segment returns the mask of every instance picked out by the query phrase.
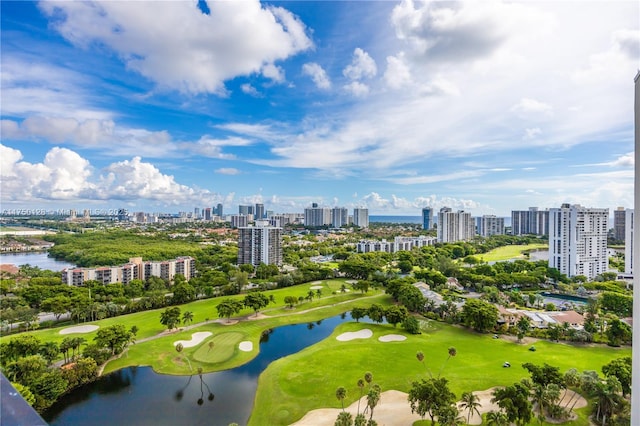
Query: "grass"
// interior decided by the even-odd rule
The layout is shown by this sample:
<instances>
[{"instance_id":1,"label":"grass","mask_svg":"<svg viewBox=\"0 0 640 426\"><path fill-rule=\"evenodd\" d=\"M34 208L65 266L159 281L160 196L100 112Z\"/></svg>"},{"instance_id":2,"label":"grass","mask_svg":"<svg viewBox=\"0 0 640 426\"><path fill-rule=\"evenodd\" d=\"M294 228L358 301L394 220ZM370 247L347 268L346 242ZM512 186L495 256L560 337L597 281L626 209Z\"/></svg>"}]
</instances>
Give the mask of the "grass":
<instances>
[{"instance_id":1,"label":"grass","mask_svg":"<svg viewBox=\"0 0 640 426\"><path fill-rule=\"evenodd\" d=\"M526 258L523 252L532 250L543 249L548 249L548 244L536 243L535 244L519 245L511 245L499 247L488 252L474 255L474 256L486 262L495 261L504 261L516 258L524 259Z\"/></svg>"},{"instance_id":2,"label":"grass","mask_svg":"<svg viewBox=\"0 0 640 426\"><path fill-rule=\"evenodd\" d=\"M348 390L345 406L356 400L360 393L355 383L367 371L372 371L375 382L381 386L383 391L392 389L408 392L412 382L428 376L428 371L416 358L416 353L421 350L425 355L425 363L435 376L444 365L443 376L449 380L451 390L459 397L463 391L481 391L496 386L508 385L528 376L521 364L527 362L538 364L546 363L559 367L563 372L574 367L580 370L598 370L613 358L630 355L631 350L596 346L592 347L580 347L543 341L536 342L537 352L528 351L529 345L515 343L502 339L492 339L492 335L478 334L457 327L436 323L431 331L418 336L408 335L405 342L380 343L377 338L388 333L407 334L389 325L347 323L337 327L332 336L298 353L273 362L260 376L254 409L249 424L287 425L299 419L310 410L325 407L339 408L340 404L335 395L335 390L342 385ZM374 333L372 338L341 342L334 339L339 333L369 328ZM449 346L457 347L457 356L447 361ZM509 361L513 368L502 368L503 361Z\"/></svg>"},{"instance_id":3,"label":"grass","mask_svg":"<svg viewBox=\"0 0 640 426\"><path fill-rule=\"evenodd\" d=\"M214 364L223 362L229 360L236 354L237 350L238 344L247 338L246 334L238 332L224 332L214 336L203 343L198 348L193 354L194 360L205 363ZM209 343L214 343L212 348Z\"/></svg>"}]
</instances>

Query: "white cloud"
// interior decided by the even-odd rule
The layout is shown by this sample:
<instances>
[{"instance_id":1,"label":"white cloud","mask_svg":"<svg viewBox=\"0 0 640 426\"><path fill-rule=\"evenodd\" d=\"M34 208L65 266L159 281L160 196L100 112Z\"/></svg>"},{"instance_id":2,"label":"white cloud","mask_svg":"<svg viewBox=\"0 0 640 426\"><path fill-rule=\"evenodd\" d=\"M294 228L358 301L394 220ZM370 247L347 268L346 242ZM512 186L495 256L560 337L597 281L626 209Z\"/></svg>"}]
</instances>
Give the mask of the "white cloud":
<instances>
[{"instance_id":1,"label":"white cloud","mask_svg":"<svg viewBox=\"0 0 640 426\"><path fill-rule=\"evenodd\" d=\"M275 63L312 47L312 41L308 38L304 24L290 12L280 7L264 6L257 0L239 2L216 2L208 15L201 12L194 1L156 2L151 9L148 2L41 2L40 7L51 20L53 25L64 37L77 46L91 48L95 44L104 45L116 52L129 67L163 87L189 93L226 93L224 82L237 76L261 73L266 77L278 81L284 78L282 71Z\"/></svg>"},{"instance_id":2,"label":"white cloud","mask_svg":"<svg viewBox=\"0 0 640 426\"><path fill-rule=\"evenodd\" d=\"M541 133L542 135L542 130L538 127L534 127L536 128L529 128L525 129L525 134L524 138L525 140L529 140L537 138Z\"/></svg>"},{"instance_id":3,"label":"white cloud","mask_svg":"<svg viewBox=\"0 0 640 426\"><path fill-rule=\"evenodd\" d=\"M236 175L240 174L240 171L238 169L234 168L220 168L215 170L215 173L219 174L228 175Z\"/></svg>"},{"instance_id":4,"label":"white cloud","mask_svg":"<svg viewBox=\"0 0 640 426\"><path fill-rule=\"evenodd\" d=\"M326 73L324 69L317 63L312 62L310 63L305 63L302 67L303 74L310 76L318 88L325 89L329 89L331 86L331 82Z\"/></svg>"},{"instance_id":5,"label":"white cloud","mask_svg":"<svg viewBox=\"0 0 640 426\"><path fill-rule=\"evenodd\" d=\"M254 97L263 97L263 94L261 93L254 87L250 84L246 83L241 85L241 89L243 93L247 94Z\"/></svg>"},{"instance_id":6,"label":"white cloud","mask_svg":"<svg viewBox=\"0 0 640 426\"><path fill-rule=\"evenodd\" d=\"M526 98L522 98L519 102L511 107L511 111L525 117L536 116L547 116L552 114L553 110L552 106L540 101L534 99Z\"/></svg>"},{"instance_id":7,"label":"white cloud","mask_svg":"<svg viewBox=\"0 0 640 426\"><path fill-rule=\"evenodd\" d=\"M355 48L353 55L352 62L343 69L343 75L352 80L359 80L363 78L369 78L374 77L377 73L377 67L375 61L371 58L369 54L360 48Z\"/></svg>"},{"instance_id":8,"label":"white cloud","mask_svg":"<svg viewBox=\"0 0 640 426\"><path fill-rule=\"evenodd\" d=\"M429 206L437 210L445 206L454 209L465 210L482 208L487 210L487 207L476 201L467 199L460 199L452 197L439 197L435 195L431 195L427 197L417 197L411 200L401 197L392 194L390 198L385 198L376 192L371 192L360 199L354 206L360 205L366 207L370 210L386 212L400 211L404 212L419 211L425 206Z\"/></svg>"},{"instance_id":9,"label":"white cloud","mask_svg":"<svg viewBox=\"0 0 640 426\"><path fill-rule=\"evenodd\" d=\"M369 86L365 84L358 81L352 81L352 82L343 86L347 92L357 97L361 97L366 96L369 92Z\"/></svg>"},{"instance_id":10,"label":"white cloud","mask_svg":"<svg viewBox=\"0 0 640 426\"><path fill-rule=\"evenodd\" d=\"M398 89L411 83L412 79L410 70L404 59L404 55L401 55L395 56L389 56L386 58L387 66L386 70L384 74L384 78L388 86L394 89Z\"/></svg>"},{"instance_id":11,"label":"white cloud","mask_svg":"<svg viewBox=\"0 0 640 426\"><path fill-rule=\"evenodd\" d=\"M629 59L637 61L640 57L640 30L629 30L625 29L614 32L613 37L614 49L615 49L628 56Z\"/></svg>"}]
</instances>

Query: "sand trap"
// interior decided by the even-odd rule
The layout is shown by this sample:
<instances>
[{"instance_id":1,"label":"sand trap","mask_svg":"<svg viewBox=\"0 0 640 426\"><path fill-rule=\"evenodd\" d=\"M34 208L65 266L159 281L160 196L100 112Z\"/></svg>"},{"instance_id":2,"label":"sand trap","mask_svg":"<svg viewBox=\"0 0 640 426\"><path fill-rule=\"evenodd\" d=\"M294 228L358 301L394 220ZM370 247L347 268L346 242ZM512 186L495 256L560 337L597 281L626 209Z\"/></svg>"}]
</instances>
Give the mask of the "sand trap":
<instances>
[{"instance_id":1,"label":"sand trap","mask_svg":"<svg viewBox=\"0 0 640 426\"><path fill-rule=\"evenodd\" d=\"M193 347L199 344L206 338L212 335L212 333L210 332L197 332L192 334L191 340L182 340L176 341L173 343L175 347L178 343L182 344L184 348Z\"/></svg>"},{"instance_id":2,"label":"sand trap","mask_svg":"<svg viewBox=\"0 0 640 426\"><path fill-rule=\"evenodd\" d=\"M403 335L391 334L387 335L385 335L378 338L379 341L384 342L403 341L407 339L407 337Z\"/></svg>"},{"instance_id":3,"label":"sand trap","mask_svg":"<svg viewBox=\"0 0 640 426\"><path fill-rule=\"evenodd\" d=\"M339 341L348 341L356 339L366 339L372 337L373 333L371 329L363 329L356 332L346 332L339 335L335 338Z\"/></svg>"},{"instance_id":4,"label":"sand trap","mask_svg":"<svg viewBox=\"0 0 640 426\"><path fill-rule=\"evenodd\" d=\"M318 285L322 283L322 281L315 281L310 283L312 284L310 285Z\"/></svg>"},{"instance_id":5,"label":"sand trap","mask_svg":"<svg viewBox=\"0 0 640 426\"><path fill-rule=\"evenodd\" d=\"M244 341L239 343L239 350L246 352L249 352L253 350L253 343L250 341Z\"/></svg>"},{"instance_id":6,"label":"sand trap","mask_svg":"<svg viewBox=\"0 0 640 426\"><path fill-rule=\"evenodd\" d=\"M63 329L59 331L59 334L66 335L66 334L83 333L88 333L96 330L100 327L96 325L84 325L80 326L76 326Z\"/></svg>"},{"instance_id":7,"label":"sand trap","mask_svg":"<svg viewBox=\"0 0 640 426\"><path fill-rule=\"evenodd\" d=\"M324 287L320 285L313 285L315 286L311 286L310 289L313 290L323 289Z\"/></svg>"},{"instance_id":8,"label":"sand trap","mask_svg":"<svg viewBox=\"0 0 640 426\"><path fill-rule=\"evenodd\" d=\"M390 390L382 393L379 402L374 411L373 419L380 425L394 425L403 426L410 425L414 422L421 419L418 414L412 414L407 394L396 390ZM333 426L338 415L342 410L339 408L335 409L325 408L310 411L300 420L290 426ZM355 419L359 402L355 401L349 407L345 407L345 411L350 412ZM366 396L363 396L360 405L360 411L362 412L367 403Z\"/></svg>"},{"instance_id":9,"label":"sand trap","mask_svg":"<svg viewBox=\"0 0 640 426\"><path fill-rule=\"evenodd\" d=\"M392 390L382 392L379 404L375 409L373 418L380 425L395 426L393 425L402 426L410 425L414 422L421 419L419 415L411 413L411 408L408 401L408 393ZM300 420L290 426L333 426L338 415L342 409L323 408L310 411ZM480 413L483 414L493 410L499 410L498 404L492 404L490 401L493 396L492 393L495 387L487 390L473 393L478 397L481 404L479 408ZM357 412L358 402L356 401L349 406L345 408L355 418ZM470 424L477 425L481 424L481 417L474 413L470 420ZM586 400L580 396L575 408L586 406ZM360 409L361 413L367 403L365 395L360 401ZM460 415L466 420L467 411L460 410ZM569 390L568 398L573 393Z\"/></svg>"}]
</instances>

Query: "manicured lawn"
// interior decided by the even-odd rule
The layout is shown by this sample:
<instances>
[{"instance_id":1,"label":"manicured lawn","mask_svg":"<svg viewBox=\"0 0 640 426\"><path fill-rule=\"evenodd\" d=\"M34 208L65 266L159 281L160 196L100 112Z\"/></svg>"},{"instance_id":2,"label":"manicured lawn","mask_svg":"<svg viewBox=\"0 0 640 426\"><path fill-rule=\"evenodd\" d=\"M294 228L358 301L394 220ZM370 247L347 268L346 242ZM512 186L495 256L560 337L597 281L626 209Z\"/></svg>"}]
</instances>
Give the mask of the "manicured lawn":
<instances>
[{"instance_id":1,"label":"manicured lawn","mask_svg":"<svg viewBox=\"0 0 640 426\"><path fill-rule=\"evenodd\" d=\"M416 360L416 353L421 350L425 355L425 363L435 376L443 368L442 375L449 380L451 390L459 397L463 391L480 391L496 386L511 384L529 375L520 366L527 361L537 364L547 363L559 367L563 372L574 367L580 370L598 370L613 358L631 355L631 349L616 349L603 346L583 347L540 341L535 344L537 352L528 351L529 345L519 344L500 339L493 339L490 334L479 334L456 327L437 323L431 331L417 336L407 335L407 341L382 343L377 338L388 333L405 334L402 330L386 325L347 323L339 326L329 338L298 353L273 362L260 376L254 409L249 424L287 425L299 419L309 410L325 407L340 408L340 403L335 396L335 390L342 385L348 390L345 406L356 400L360 393L356 382L367 371L372 371L375 382L381 386L383 391L392 389L408 392L412 382L428 376L425 366ZM370 328L373 332L373 338L341 342L334 339L339 333ZM449 346L457 348L457 356L447 361ZM510 361L512 368L502 368L504 361Z\"/></svg>"},{"instance_id":2,"label":"manicured lawn","mask_svg":"<svg viewBox=\"0 0 640 426\"><path fill-rule=\"evenodd\" d=\"M529 244L527 245L511 245L499 247L486 253L478 254L473 256L486 262L495 261L505 261L510 259L519 258L524 259L526 258L522 251L541 249L548 249L548 244Z\"/></svg>"},{"instance_id":3,"label":"manicured lawn","mask_svg":"<svg viewBox=\"0 0 640 426\"><path fill-rule=\"evenodd\" d=\"M246 334L238 332L223 332L212 337L201 344L193 354L194 360L206 363L213 364L223 362L228 360L236 354L239 343L246 339ZM213 342L213 347L209 345Z\"/></svg>"},{"instance_id":4,"label":"manicured lawn","mask_svg":"<svg viewBox=\"0 0 640 426\"><path fill-rule=\"evenodd\" d=\"M190 374L189 364L181 361L185 356L189 358L193 371L200 367L206 372L218 371L236 367L245 363L254 358L258 354L259 346L259 341L263 331L283 325L311 322L337 315L350 310L356 306L367 307L374 302L386 306L391 304L391 299L389 295L379 294L373 297L370 293L353 300L348 300L344 303L321 306L307 312L292 310L292 315L277 316L260 319L254 319L252 314L249 319L238 322L209 323L184 331L178 331L161 337L157 339L133 345L128 350L126 355L108 363L105 369L104 374L129 366L150 365L157 372L167 374ZM179 355L175 350L173 343L178 340L189 340L194 332L210 331L213 335L195 347L185 348ZM222 352L219 358L212 361L203 358L203 353L208 352L208 340L221 336L218 340L214 340L214 347L211 352L218 351ZM238 351L238 343L245 340L253 342L253 348L251 352ZM234 333L243 336L240 340L222 338L223 334ZM228 353L234 354L229 358Z\"/></svg>"}]
</instances>

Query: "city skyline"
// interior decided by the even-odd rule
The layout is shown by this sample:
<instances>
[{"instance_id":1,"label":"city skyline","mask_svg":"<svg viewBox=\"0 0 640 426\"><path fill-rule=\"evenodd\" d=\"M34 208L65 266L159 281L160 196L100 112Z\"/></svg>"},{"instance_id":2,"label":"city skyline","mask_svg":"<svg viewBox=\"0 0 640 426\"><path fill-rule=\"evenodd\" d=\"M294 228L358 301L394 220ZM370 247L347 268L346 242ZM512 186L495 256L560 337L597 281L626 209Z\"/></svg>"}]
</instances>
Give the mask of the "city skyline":
<instances>
[{"instance_id":1,"label":"city skyline","mask_svg":"<svg viewBox=\"0 0 640 426\"><path fill-rule=\"evenodd\" d=\"M605 208L633 207L633 96L629 96L640 59L640 5L636 2L348 2L191 2L6 2L2 4L1 209L125 208L131 211L191 211L220 204L230 213L240 205L264 204L264 211L299 212L312 204L367 208L370 215L419 215L424 206L470 211L475 215L510 216L510 212L536 206L550 209L566 203Z\"/></svg>"}]
</instances>

